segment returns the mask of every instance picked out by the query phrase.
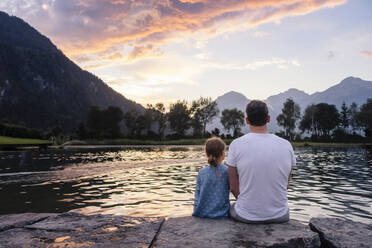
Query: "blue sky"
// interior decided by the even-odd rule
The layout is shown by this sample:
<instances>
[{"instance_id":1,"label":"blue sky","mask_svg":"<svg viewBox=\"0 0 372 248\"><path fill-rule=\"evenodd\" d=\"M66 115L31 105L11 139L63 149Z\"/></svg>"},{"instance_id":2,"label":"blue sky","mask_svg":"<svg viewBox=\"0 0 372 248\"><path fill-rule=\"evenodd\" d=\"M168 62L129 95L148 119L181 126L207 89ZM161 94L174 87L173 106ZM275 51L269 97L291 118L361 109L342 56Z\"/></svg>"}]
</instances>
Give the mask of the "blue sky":
<instances>
[{"instance_id":1,"label":"blue sky","mask_svg":"<svg viewBox=\"0 0 372 248\"><path fill-rule=\"evenodd\" d=\"M215 98L231 90L241 92L251 99L263 99L291 88L296 88L311 93L324 90L349 76L353 76L372 81L372 0L282 0L278 1L268 0L225 1L219 0L161 0L157 1L99 0L6 0L0 3L0 9L24 19L52 40L68 56L83 68L97 75L112 87L127 97L141 103L172 102L178 99L192 100L201 96L209 96Z\"/></svg>"}]
</instances>

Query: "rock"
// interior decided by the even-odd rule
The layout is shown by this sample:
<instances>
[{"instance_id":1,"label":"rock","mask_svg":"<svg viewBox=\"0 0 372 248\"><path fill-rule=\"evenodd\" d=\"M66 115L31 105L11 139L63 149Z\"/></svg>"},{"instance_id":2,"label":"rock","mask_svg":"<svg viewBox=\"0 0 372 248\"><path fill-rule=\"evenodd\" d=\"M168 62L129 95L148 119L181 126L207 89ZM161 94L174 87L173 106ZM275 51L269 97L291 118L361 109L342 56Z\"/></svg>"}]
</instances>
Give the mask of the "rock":
<instances>
[{"instance_id":1,"label":"rock","mask_svg":"<svg viewBox=\"0 0 372 248\"><path fill-rule=\"evenodd\" d=\"M52 216L33 224L0 232L0 248L31 247L114 247L148 247L151 243L158 230L163 219L159 218L147 218L105 215L93 215L87 216L76 213L66 213ZM6 219L6 215L1 218Z\"/></svg>"},{"instance_id":2,"label":"rock","mask_svg":"<svg viewBox=\"0 0 372 248\"><path fill-rule=\"evenodd\" d=\"M16 214L4 215L0 215L0 232L3 231L14 228L21 227L32 224L39 221L51 216L55 216L57 214L41 213L26 213L22 214Z\"/></svg>"},{"instance_id":3,"label":"rock","mask_svg":"<svg viewBox=\"0 0 372 248\"><path fill-rule=\"evenodd\" d=\"M327 247L336 248L368 248L372 247L372 224L365 224L344 219L336 218L312 218L310 221L310 228L319 234L322 243L322 247L329 248Z\"/></svg>"},{"instance_id":4,"label":"rock","mask_svg":"<svg viewBox=\"0 0 372 248\"><path fill-rule=\"evenodd\" d=\"M31 225L26 226L26 228L33 229L37 229L51 231L77 231L95 229L100 228L106 225L111 224L119 220L113 216L109 215L96 215L88 216L76 213L71 212L69 213L64 213L44 220Z\"/></svg>"},{"instance_id":5,"label":"rock","mask_svg":"<svg viewBox=\"0 0 372 248\"><path fill-rule=\"evenodd\" d=\"M154 246L158 248L165 247L254 247L258 248L265 247L286 247L290 248L311 247L320 247L320 242L318 235L310 230L308 226L301 223L295 220L282 224L248 224L240 223L227 219L216 220L210 219L204 219L192 217L184 217L180 218L167 219L163 225L160 233Z\"/></svg>"}]
</instances>

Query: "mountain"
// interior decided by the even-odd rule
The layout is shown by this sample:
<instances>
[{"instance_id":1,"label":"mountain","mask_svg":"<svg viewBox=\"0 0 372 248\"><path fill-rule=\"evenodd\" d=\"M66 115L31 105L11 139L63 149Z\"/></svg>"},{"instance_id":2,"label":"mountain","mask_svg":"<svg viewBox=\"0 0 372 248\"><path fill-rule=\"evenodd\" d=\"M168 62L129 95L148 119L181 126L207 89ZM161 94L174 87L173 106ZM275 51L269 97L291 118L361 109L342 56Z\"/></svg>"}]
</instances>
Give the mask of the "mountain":
<instances>
[{"instance_id":1,"label":"mountain","mask_svg":"<svg viewBox=\"0 0 372 248\"><path fill-rule=\"evenodd\" d=\"M217 98L216 100L218 108L220 111L218 115L212 121L212 122L207 125L207 130L210 131L216 128L217 128L222 132L224 132L224 128L221 123L220 120L222 115L222 111L225 109L231 109L236 108L244 113L245 113L245 108L248 103L250 100L246 98L243 94L233 91L231 91ZM243 132L247 132L249 127L245 126L242 130Z\"/></svg>"},{"instance_id":2,"label":"mountain","mask_svg":"<svg viewBox=\"0 0 372 248\"><path fill-rule=\"evenodd\" d=\"M83 70L68 58L46 37L21 19L0 11L0 118L23 123L30 127L44 129L48 129L58 125L68 132L74 132L79 122L84 121L90 106L106 107L111 105L120 107L125 112L132 109L143 110L142 106L126 98L112 89L96 76Z\"/></svg>"},{"instance_id":3,"label":"mountain","mask_svg":"<svg viewBox=\"0 0 372 248\"><path fill-rule=\"evenodd\" d=\"M342 104L344 102L349 105L353 102L357 103L359 106L365 103L367 98L372 98L372 81L365 81L360 78L354 77L348 77L344 79L338 84L333 86L322 92L317 92L311 95L311 96L308 100L301 103L306 106L312 103L316 103L323 102L335 104L339 108Z\"/></svg>"},{"instance_id":4,"label":"mountain","mask_svg":"<svg viewBox=\"0 0 372 248\"><path fill-rule=\"evenodd\" d=\"M271 117L271 121L268 126L270 132L276 132L281 129L277 124L276 118L282 112L283 105L287 98L292 98L300 107L303 112L307 106L314 103L315 104L322 102L335 105L340 110L342 103L344 102L348 105L354 102L360 106L365 103L368 98L372 98L372 81L367 81L354 77L347 77L338 84L331 87L324 91L315 93L310 95L297 89L290 89L284 92L271 96L263 101L267 103ZM246 105L249 101L243 94L236 92L229 92L216 99L220 111L222 112L224 109L237 108L245 112L244 110ZM220 123L218 127L220 120L220 116L214 119L212 123L208 127L208 131L212 131L217 126L221 131L225 131ZM248 130L246 126L242 130L245 134Z\"/></svg>"}]
</instances>

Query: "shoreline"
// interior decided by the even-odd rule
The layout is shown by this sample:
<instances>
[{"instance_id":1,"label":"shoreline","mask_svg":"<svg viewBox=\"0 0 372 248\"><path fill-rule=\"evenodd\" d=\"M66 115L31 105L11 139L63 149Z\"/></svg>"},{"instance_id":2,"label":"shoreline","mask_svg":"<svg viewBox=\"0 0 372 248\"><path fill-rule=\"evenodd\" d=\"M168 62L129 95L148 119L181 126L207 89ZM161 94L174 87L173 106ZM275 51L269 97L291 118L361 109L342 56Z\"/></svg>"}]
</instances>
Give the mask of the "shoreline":
<instances>
[{"instance_id":1,"label":"shoreline","mask_svg":"<svg viewBox=\"0 0 372 248\"><path fill-rule=\"evenodd\" d=\"M0 136L0 150L18 150L34 148L40 148L41 145L47 145L49 149L79 148L99 148L122 147L131 147L172 146L203 146L207 138L187 138L175 140L152 140L130 139L125 138L100 140L71 140L59 145L56 145L46 140L15 138ZM362 142L353 142L349 143L343 142L319 142L302 141L298 142L291 142L293 147L372 147L372 143ZM234 140L232 139L224 139L225 143L228 145Z\"/></svg>"},{"instance_id":2,"label":"shoreline","mask_svg":"<svg viewBox=\"0 0 372 248\"><path fill-rule=\"evenodd\" d=\"M200 146L204 145L206 139L192 139L170 140L165 141L143 140L117 139L119 140L100 140L102 141L94 140L89 140L83 141L79 140L75 140L67 142L59 146L52 146L61 148L66 147L117 147L124 146L128 147L147 146ZM372 146L372 143L360 143L330 142L291 142L293 147L351 147L368 146ZM228 146L232 141L233 139L225 140L225 142Z\"/></svg>"}]
</instances>

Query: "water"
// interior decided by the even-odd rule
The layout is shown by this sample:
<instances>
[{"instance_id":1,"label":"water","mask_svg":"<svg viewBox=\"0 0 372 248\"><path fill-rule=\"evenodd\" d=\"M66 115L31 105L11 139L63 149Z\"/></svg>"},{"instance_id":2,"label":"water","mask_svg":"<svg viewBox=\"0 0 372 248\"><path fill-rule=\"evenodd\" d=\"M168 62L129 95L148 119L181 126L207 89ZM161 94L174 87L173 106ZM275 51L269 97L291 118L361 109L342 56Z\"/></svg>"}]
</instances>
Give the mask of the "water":
<instances>
[{"instance_id":1,"label":"water","mask_svg":"<svg viewBox=\"0 0 372 248\"><path fill-rule=\"evenodd\" d=\"M198 170L206 164L201 146L155 147L73 148L62 150L51 150L46 152L30 151L0 152L0 214L31 212L60 212L73 211L88 214L103 213L120 215L143 216L166 216L170 217L190 215L192 211L195 181ZM306 222L312 217L321 215L325 216L346 218L372 224L372 150L360 147L350 147L348 148L296 148L295 153L298 161L288 193L291 217Z\"/></svg>"}]
</instances>

